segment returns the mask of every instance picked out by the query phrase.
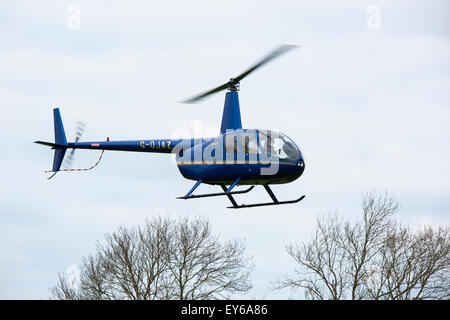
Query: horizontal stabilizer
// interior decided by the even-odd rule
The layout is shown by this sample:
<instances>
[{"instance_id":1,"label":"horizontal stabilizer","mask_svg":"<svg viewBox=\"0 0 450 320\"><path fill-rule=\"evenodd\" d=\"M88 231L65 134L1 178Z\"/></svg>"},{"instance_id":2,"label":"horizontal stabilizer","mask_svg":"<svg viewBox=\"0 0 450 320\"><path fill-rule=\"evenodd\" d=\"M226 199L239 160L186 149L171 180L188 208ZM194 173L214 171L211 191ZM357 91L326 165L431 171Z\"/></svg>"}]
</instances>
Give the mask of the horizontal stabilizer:
<instances>
[{"instance_id":1,"label":"horizontal stabilizer","mask_svg":"<svg viewBox=\"0 0 450 320\"><path fill-rule=\"evenodd\" d=\"M59 144L49 142L41 141L35 141L34 143L40 144L45 146L52 147L52 149L57 148L67 148L67 146Z\"/></svg>"}]
</instances>

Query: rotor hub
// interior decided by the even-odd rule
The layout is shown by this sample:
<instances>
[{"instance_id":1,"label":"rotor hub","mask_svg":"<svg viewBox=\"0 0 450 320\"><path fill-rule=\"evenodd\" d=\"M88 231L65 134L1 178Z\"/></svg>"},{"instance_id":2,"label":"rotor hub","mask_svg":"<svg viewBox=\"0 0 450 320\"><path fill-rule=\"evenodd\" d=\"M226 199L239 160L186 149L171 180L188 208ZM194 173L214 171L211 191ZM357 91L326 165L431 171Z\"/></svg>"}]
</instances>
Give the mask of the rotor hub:
<instances>
[{"instance_id":1,"label":"rotor hub","mask_svg":"<svg viewBox=\"0 0 450 320\"><path fill-rule=\"evenodd\" d=\"M239 91L240 87L240 85L239 81L238 81L234 78L230 78L230 81L228 83L228 89L231 91Z\"/></svg>"}]
</instances>

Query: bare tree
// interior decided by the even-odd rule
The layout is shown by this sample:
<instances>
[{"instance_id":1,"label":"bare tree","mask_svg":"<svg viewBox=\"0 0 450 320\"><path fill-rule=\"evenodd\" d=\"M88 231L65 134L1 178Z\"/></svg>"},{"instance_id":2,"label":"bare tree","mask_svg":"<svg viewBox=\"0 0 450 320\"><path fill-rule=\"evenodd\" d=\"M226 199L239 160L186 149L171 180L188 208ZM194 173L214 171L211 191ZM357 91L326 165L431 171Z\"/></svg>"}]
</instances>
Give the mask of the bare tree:
<instances>
[{"instance_id":1,"label":"bare tree","mask_svg":"<svg viewBox=\"0 0 450 320\"><path fill-rule=\"evenodd\" d=\"M273 282L273 289L279 289L289 287L293 289L302 288L306 298L318 299L450 299L450 231L448 227L432 228L428 227L415 231L397 224L392 217L399 209L397 201L388 195L380 196L373 193L364 195L362 207L363 215L361 222L352 223L341 218L334 214L318 218L316 231L309 243L291 244L286 247L287 253L300 265L295 271L295 276L286 276Z\"/></svg>"},{"instance_id":2,"label":"bare tree","mask_svg":"<svg viewBox=\"0 0 450 320\"><path fill-rule=\"evenodd\" d=\"M244 270L248 270L248 259L243 259L245 252L245 247L243 242L235 240L222 244L221 245L217 236L212 236L209 224L206 220L198 220L190 221L186 218L179 221L176 227L175 239L171 244L169 252L171 262L168 267L175 282L174 288L173 297L180 300L191 299L227 298L227 292L247 292L250 288L248 282L249 272Z\"/></svg>"},{"instance_id":3,"label":"bare tree","mask_svg":"<svg viewBox=\"0 0 450 320\"><path fill-rule=\"evenodd\" d=\"M117 232L107 235L104 243L97 242L97 253L83 259L80 271L80 283L78 287L72 286L64 275L59 274L59 280L56 286L51 289L52 296L57 299L198 299L228 298L232 293L248 291L251 287L249 280L251 268L250 258L245 255L245 245L243 241L236 240L221 242L217 236L213 236L208 221L199 218L171 220L158 217L147 222L145 227L119 228Z\"/></svg>"}]
</instances>

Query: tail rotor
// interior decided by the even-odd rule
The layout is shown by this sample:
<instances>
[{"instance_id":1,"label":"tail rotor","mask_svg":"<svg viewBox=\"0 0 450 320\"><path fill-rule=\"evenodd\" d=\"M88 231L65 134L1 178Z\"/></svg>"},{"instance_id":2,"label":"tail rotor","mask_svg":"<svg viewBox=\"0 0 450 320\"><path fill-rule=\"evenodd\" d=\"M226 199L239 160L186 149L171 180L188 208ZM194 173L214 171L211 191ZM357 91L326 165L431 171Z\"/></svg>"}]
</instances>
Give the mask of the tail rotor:
<instances>
[{"instance_id":1,"label":"tail rotor","mask_svg":"<svg viewBox=\"0 0 450 320\"><path fill-rule=\"evenodd\" d=\"M80 121L77 122L76 131L76 135L75 142L78 142L81 138L86 128L86 126L84 122ZM74 157L75 149L72 149L65 159L63 164L65 168L71 168Z\"/></svg>"}]
</instances>

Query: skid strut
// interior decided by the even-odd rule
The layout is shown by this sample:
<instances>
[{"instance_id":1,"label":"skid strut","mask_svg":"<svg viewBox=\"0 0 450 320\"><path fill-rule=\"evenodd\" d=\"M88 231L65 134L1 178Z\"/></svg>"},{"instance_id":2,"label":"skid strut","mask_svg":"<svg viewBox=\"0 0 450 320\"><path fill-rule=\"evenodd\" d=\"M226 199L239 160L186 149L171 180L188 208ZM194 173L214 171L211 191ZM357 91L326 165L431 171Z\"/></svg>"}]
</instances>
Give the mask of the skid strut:
<instances>
[{"instance_id":1,"label":"skid strut","mask_svg":"<svg viewBox=\"0 0 450 320\"><path fill-rule=\"evenodd\" d=\"M246 193L250 191L254 188L254 186L250 186L250 187L244 190L236 191L231 191L237 184L239 182L240 178L239 178L227 189L225 185L221 185L224 192L213 193L194 195L193 192L202 182L202 180L197 181L197 182L186 195L181 197L177 197L177 199L183 199L188 200L186 199L201 198L205 197L224 196L229 196L229 197L234 194L239 194Z\"/></svg>"},{"instance_id":2,"label":"skid strut","mask_svg":"<svg viewBox=\"0 0 450 320\"><path fill-rule=\"evenodd\" d=\"M231 194L227 194L228 199L229 199L233 206L233 207L237 207L238 206L236 202ZM221 185L221 186L225 193L227 193L231 188L231 187L227 189L225 185Z\"/></svg>"}]
</instances>

